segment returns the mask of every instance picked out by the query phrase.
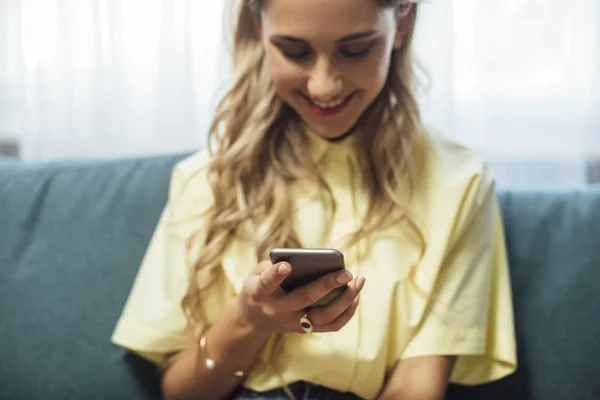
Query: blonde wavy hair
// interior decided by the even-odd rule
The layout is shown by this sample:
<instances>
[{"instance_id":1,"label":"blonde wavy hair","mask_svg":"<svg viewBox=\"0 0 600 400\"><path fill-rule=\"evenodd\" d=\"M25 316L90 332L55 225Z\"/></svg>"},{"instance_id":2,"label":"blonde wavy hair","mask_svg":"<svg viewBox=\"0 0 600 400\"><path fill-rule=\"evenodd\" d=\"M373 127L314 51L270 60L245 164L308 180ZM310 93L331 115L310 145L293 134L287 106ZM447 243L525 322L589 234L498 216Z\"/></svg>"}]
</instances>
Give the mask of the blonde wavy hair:
<instances>
[{"instance_id":1,"label":"blonde wavy hair","mask_svg":"<svg viewBox=\"0 0 600 400\"><path fill-rule=\"evenodd\" d=\"M319 185L330 220L336 214L336 204L330 189L307 151L309 144L307 135L298 116L277 94L268 68L264 49L254 24L260 17L264 0L241 0L233 41L234 83L218 106L210 131L211 160L208 169L208 177L214 199L213 205L204 217L206 222L204 242L191 266L191 277L202 276L208 279L192 279L182 304L191 329L199 336L205 331L201 293L221 274L221 262L228 245L233 238L243 236L254 242L258 260L266 259L272 247L302 247L291 218L294 202L291 186L302 180ZM382 91L362 116L354 129L359 133L362 127L368 127L369 135L359 135L357 154L362 168L362 183L368 194L368 208L360 228L349 235L346 248L354 246L377 230L404 219L420 232L407 216L407 199L399 196L400 185L410 194L413 186L412 173L415 147L418 140L421 125L419 112L415 96L416 82L411 51L417 8L405 0L375 0L383 7L392 7L409 19L407 36L401 49L394 50L388 77ZM188 243L189 248L198 246L197 237L190 237ZM261 235L248 235L260 231Z\"/></svg>"}]
</instances>

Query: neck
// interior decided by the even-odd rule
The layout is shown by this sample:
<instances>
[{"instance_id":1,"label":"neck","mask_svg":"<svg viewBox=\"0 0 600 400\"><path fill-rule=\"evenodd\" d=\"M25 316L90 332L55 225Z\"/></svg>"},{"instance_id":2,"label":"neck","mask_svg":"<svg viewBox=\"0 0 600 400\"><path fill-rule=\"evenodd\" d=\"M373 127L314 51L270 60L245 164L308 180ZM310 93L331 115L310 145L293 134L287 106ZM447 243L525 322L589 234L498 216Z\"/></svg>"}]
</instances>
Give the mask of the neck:
<instances>
[{"instance_id":1,"label":"neck","mask_svg":"<svg viewBox=\"0 0 600 400\"><path fill-rule=\"evenodd\" d=\"M332 143L340 142L341 141L352 135L354 132L353 128L352 130L351 128L349 131L337 137L333 138L327 138L326 140Z\"/></svg>"}]
</instances>

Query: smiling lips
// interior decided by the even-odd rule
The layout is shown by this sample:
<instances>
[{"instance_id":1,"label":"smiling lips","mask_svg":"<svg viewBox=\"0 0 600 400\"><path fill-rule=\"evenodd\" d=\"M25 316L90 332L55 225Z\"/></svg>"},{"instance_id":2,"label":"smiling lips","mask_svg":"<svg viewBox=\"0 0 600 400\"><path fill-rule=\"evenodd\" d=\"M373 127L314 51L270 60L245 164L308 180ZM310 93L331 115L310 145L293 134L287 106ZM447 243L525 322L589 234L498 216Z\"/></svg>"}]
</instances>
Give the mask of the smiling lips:
<instances>
[{"instance_id":1,"label":"smiling lips","mask_svg":"<svg viewBox=\"0 0 600 400\"><path fill-rule=\"evenodd\" d=\"M345 98L341 100L334 101L328 102L322 102L310 99L308 96L304 95L303 96L317 115L324 117L328 117L337 115L341 113L346 107L349 103L355 92Z\"/></svg>"}]
</instances>

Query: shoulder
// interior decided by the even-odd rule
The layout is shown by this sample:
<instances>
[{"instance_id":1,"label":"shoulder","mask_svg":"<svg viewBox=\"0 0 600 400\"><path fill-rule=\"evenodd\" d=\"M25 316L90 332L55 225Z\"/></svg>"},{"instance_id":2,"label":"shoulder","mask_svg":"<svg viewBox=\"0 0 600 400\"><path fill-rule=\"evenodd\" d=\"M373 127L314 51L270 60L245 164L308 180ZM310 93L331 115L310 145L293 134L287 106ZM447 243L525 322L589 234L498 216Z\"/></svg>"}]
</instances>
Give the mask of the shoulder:
<instances>
[{"instance_id":1,"label":"shoulder","mask_svg":"<svg viewBox=\"0 0 600 400\"><path fill-rule=\"evenodd\" d=\"M207 174L211 158L208 150L201 150L176 163L172 170L170 185L170 198L175 198L183 195L187 195L199 192L203 192L209 188L208 176Z\"/></svg>"},{"instance_id":2,"label":"shoulder","mask_svg":"<svg viewBox=\"0 0 600 400\"><path fill-rule=\"evenodd\" d=\"M487 164L482 156L472 149L456 141L441 133L431 129L423 129L416 154L415 183L417 187L425 187L431 195L435 194L455 192L457 194L461 192L474 190L486 192L494 189L495 180Z\"/></svg>"},{"instance_id":3,"label":"shoulder","mask_svg":"<svg viewBox=\"0 0 600 400\"><path fill-rule=\"evenodd\" d=\"M174 216L176 220L199 215L207 211L212 206L213 200L212 192L208 176L208 171L211 159L211 156L208 150L201 150L178 162L172 169L168 200Z\"/></svg>"},{"instance_id":4,"label":"shoulder","mask_svg":"<svg viewBox=\"0 0 600 400\"><path fill-rule=\"evenodd\" d=\"M419 145L417 161L418 165L418 171L427 175L422 177L432 179L444 187L456 185L460 185L473 179L482 180L491 183L492 177L488 167L482 156L470 148L452 139L440 132L430 129L424 129L421 136L421 140Z\"/></svg>"},{"instance_id":5,"label":"shoulder","mask_svg":"<svg viewBox=\"0 0 600 400\"><path fill-rule=\"evenodd\" d=\"M444 219L454 224L467 221L483 207L488 208L494 195L495 182L492 174L482 156L468 147L438 132L430 130L423 130L415 154L414 189L412 206L421 221L433 223L432 218L437 218L437 225Z\"/></svg>"},{"instance_id":6,"label":"shoulder","mask_svg":"<svg viewBox=\"0 0 600 400\"><path fill-rule=\"evenodd\" d=\"M171 181L171 186L182 189L184 185L190 181L194 182L197 184L202 183L202 181L206 181L206 173L207 173L211 158L209 151L204 149L190 155L182 160L176 163L172 170Z\"/></svg>"}]
</instances>

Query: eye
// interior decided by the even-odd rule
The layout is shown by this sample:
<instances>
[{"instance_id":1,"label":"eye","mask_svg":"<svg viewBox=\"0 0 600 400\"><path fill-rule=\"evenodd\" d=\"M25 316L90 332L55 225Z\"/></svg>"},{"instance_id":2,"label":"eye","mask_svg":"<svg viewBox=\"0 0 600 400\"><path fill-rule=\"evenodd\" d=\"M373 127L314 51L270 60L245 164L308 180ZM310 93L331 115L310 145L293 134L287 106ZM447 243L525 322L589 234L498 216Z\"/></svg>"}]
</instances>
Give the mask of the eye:
<instances>
[{"instance_id":1,"label":"eye","mask_svg":"<svg viewBox=\"0 0 600 400\"><path fill-rule=\"evenodd\" d=\"M371 45L358 45L356 46L349 46L341 49L340 52L345 56L351 58L360 58L364 57L370 53L371 49Z\"/></svg>"},{"instance_id":2,"label":"eye","mask_svg":"<svg viewBox=\"0 0 600 400\"><path fill-rule=\"evenodd\" d=\"M279 49L286 58L297 61L302 60L308 59L312 53L311 49L304 46L288 46L278 45Z\"/></svg>"},{"instance_id":3,"label":"eye","mask_svg":"<svg viewBox=\"0 0 600 400\"><path fill-rule=\"evenodd\" d=\"M297 51L293 52L282 50L283 55L286 57L293 60L303 60L308 59L311 53L310 50L301 51Z\"/></svg>"}]
</instances>

